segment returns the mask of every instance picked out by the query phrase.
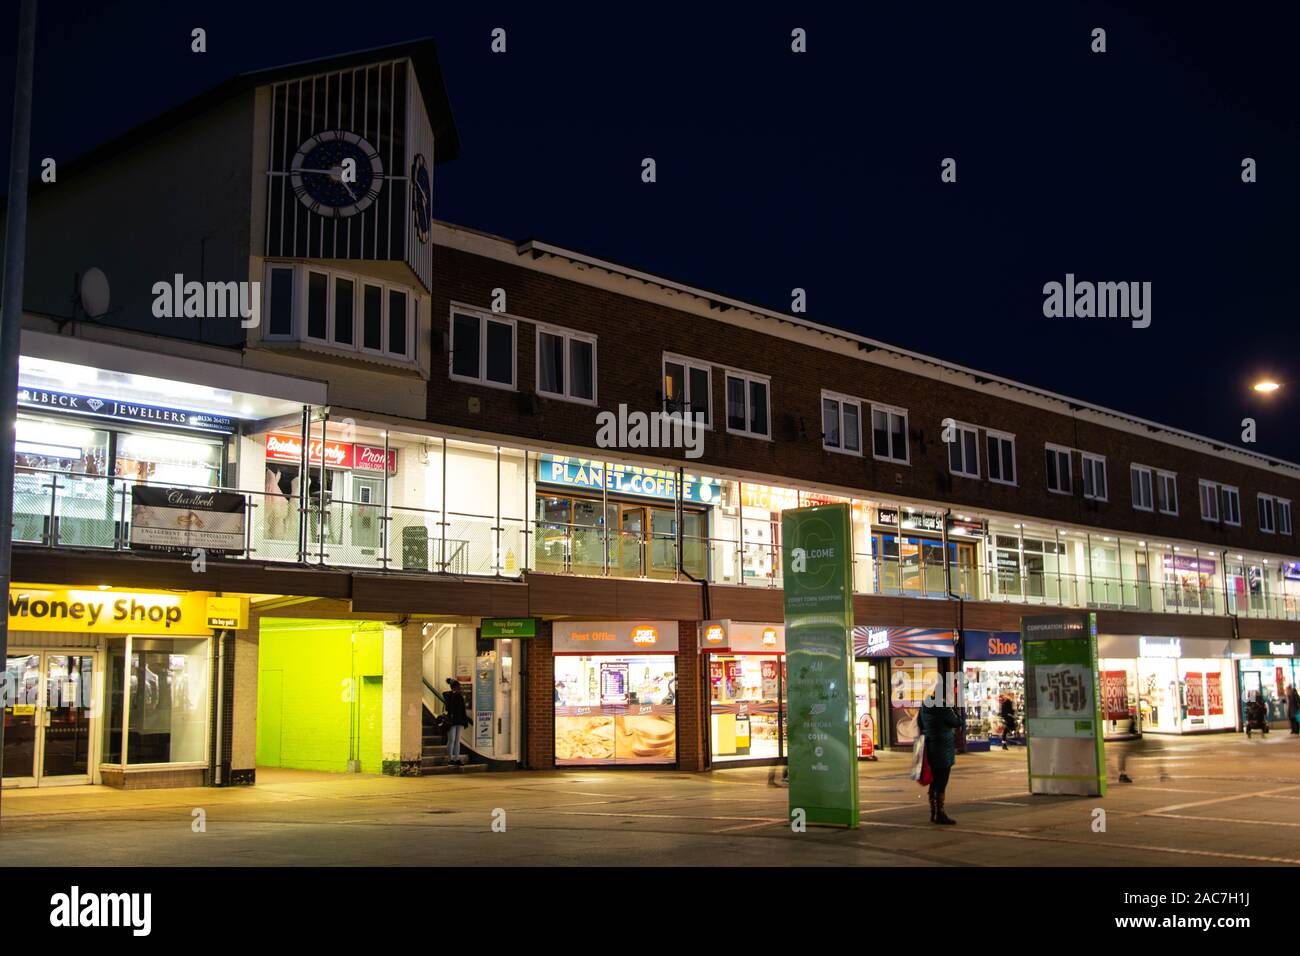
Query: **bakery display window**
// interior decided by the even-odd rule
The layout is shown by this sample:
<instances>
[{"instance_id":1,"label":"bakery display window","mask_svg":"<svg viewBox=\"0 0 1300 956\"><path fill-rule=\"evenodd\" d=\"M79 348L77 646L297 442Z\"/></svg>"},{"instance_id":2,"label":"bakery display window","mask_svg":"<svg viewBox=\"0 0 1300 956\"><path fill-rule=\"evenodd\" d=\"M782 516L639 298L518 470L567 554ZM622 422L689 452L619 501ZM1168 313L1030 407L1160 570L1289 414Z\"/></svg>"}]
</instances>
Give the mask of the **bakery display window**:
<instances>
[{"instance_id":1,"label":"bakery display window","mask_svg":"<svg viewBox=\"0 0 1300 956\"><path fill-rule=\"evenodd\" d=\"M643 764L675 764L677 757L676 699L677 687L675 655L556 655L554 659L555 765L559 766Z\"/></svg>"},{"instance_id":2,"label":"bakery display window","mask_svg":"<svg viewBox=\"0 0 1300 956\"><path fill-rule=\"evenodd\" d=\"M782 699L783 654L711 654L708 660L710 690L712 755L718 762L745 759L779 758L784 755Z\"/></svg>"}]
</instances>

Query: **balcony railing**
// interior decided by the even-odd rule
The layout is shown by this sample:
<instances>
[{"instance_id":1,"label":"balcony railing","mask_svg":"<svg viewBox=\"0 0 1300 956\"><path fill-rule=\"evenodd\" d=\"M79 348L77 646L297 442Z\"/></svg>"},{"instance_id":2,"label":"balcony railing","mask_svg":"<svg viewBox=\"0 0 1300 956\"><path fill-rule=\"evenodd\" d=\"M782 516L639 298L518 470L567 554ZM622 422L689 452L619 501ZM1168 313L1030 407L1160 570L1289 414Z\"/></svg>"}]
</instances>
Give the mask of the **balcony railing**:
<instances>
[{"instance_id":1,"label":"balcony railing","mask_svg":"<svg viewBox=\"0 0 1300 956\"><path fill-rule=\"evenodd\" d=\"M676 581L683 580L771 588L782 587L780 549L771 543L741 538L683 536L680 541L672 532L537 522L520 518L435 510L313 495L304 506L287 496L232 488L193 487L189 490L241 495L246 519L242 546L226 558L347 568L515 578L529 570L553 574ZM1168 613L1300 619L1300 595L1270 592L1266 581L1257 594L1214 586L1194 587L1077 572L1018 571L962 561L950 565L857 552L853 562L854 592L942 600L954 598L1027 605L1135 610ZM13 541L40 546L131 551L132 479L19 469L15 480Z\"/></svg>"}]
</instances>

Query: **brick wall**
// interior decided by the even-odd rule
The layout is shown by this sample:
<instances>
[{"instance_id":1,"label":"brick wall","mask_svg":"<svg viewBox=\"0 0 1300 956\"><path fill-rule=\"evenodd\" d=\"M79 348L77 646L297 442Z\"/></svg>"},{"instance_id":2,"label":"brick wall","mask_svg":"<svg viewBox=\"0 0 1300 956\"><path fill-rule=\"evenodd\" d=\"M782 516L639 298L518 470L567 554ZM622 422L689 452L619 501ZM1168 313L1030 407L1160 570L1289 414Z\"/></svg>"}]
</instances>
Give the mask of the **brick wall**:
<instances>
[{"instance_id":1,"label":"brick wall","mask_svg":"<svg viewBox=\"0 0 1300 956\"><path fill-rule=\"evenodd\" d=\"M537 638L523 641L528 669L525 710L527 722L525 764L526 769L552 769L554 765L554 663L552 647L552 621L542 621Z\"/></svg>"},{"instance_id":2,"label":"brick wall","mask_svg":"<svg viewBox=\"0 0 1300 956\"><path fill-rule=\"evenodd\" d=\"M703 696L697 620L679 621L679 653L677 659L677 680L678 766L680 770L699 771L706 769L707 760L704 726L706 701Z\"/></svg>"},{"instance_id":3,"label":"brick wall","mask_svg":"<svg viewBox=\"0 0 1300 956\"><path fill-rule=\"evenodd\" d=\"M506 289L509 314L598 335L598 407L615 408L621 402L648 412L659 407L662 353L674 352L713 363L712 404L715 426L706 439L706 454L693 468L715 466L870 492L876 496L943 501L970 510L992 510L1151 536L1170 536L1227 547L1293 553L1295 540L1257 530L1256 493L1263 492L1290 499L1300 508L1300 480L908 372L773 336L757 328L744 328L440 245L435 253L434 330L447 332L451 301L487 308L494 287ZM526 398L535 392L536 359L535 329L526 320L518 325L517 393L449 380L446 353L434 354L427 418L437 423L577 447L594 448L596 407L537 397L537 413L526 412ZM821 446L820 401L822 388L908 409L910 466L827 452ZM984 427L1016 435L1017 487L950 475L940 427L945 416L980 426L980 468L987 473ZM725 380L719 365L770 375L773 442L728 434L723 426ZM1047 492L1044 443L1049 442L1106 455L1110 501L1100 504L1082 499L1078 457L1074 456L1074 496ZM1129 464L1134 462L1177 473L1179 517L1137 511L1131 507ZM1241 491L1242 528L1227 528L1200 520L1197 478L1237 485ZM1025 372L1026 379L1047 377L1046 367ZM470 411L470 398L478 398L478 412ZM864 442L869 446L869 423L864 422ZM943 356L960 363L962 355Z\"/></svg>"}]
</instances>

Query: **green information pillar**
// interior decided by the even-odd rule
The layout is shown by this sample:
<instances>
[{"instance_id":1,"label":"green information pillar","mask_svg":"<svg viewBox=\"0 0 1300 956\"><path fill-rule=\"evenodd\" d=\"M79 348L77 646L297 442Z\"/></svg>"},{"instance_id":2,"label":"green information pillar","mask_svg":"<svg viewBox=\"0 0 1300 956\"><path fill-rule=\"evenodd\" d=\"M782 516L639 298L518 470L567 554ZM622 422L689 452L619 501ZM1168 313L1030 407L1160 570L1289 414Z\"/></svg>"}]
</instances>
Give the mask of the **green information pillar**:
<instances>
[{"instance_id":1,"label":"green information pillar","mask_svg":"<svg viewBox=\"0 0 1300 956\"><path fill-rule=\"evenodd\" d=\"M1022 617L1021 630L1025 668L1026 732L1030 792L1036 794L1057 794L1104 796L1106 788L1103 733L1100 709L1096 614L1090 613Z\"/></svg>"},{"instance_id":2,"label":"green information pillar","mask_svg":"<svg viewBox=\"0 0 1300 956\"><path fill-rule=\"evenodd\" d=\"M851 517L847 503L785 510L782 515L782 557L787 658L789 801L791 817L813 823L857 827L859 820L858 770L855 746L852 633L854 623L851 581Z\"/></svg>"}]
</instances>

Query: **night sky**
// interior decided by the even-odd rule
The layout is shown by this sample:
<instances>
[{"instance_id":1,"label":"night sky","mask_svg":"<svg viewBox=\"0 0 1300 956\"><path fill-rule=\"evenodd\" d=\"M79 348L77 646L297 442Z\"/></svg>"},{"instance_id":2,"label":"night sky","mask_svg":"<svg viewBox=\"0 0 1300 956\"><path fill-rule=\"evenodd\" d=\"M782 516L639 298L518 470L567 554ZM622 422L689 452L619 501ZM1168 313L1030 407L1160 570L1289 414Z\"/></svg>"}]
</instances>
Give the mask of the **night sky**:
<instances>
[{"instance_id":1,"label":"night sky","mask_svg":"<svg viewBox=\"0 0 1300 956\"><path fill-rule=\"evenodd\" d=\"M459 159L438 168L434 182L435 216L514 239L537 238L786 312L792 287L808 290L808 318L1237 444L1243 416L1260 422L1256 450L1300 462L1300 372L1296 262L1300 227L1300 57L1294 56L1297 14L1229 3L1135 8L1092 3L910 4L900 10L861 5L620 4L604 6L315 0L311 3L42 1L39 18L33 156L67 159L240 72L432 35L438 43L462 146ZM1046 319L1042 286L1070 272L1083 280L1152 282L1152 325L1138 330L1122 319ZM0 120L9 130L17 3L4 3L0 30ZM1265 371L1290 385L1266 402L1248 384ZM208 53L190 53L190 29L208 29ZM508 53L490 53L490 31L506 28ZM939 181L944 156L957 159L957 183ZM1090 52L1093 27L1107 29L1107 53ZM1258 161L1258 183L1241 182L1242 158ZM808 53L789 50L794 27L808 31ZM658 182L641 182L642 158L656 159Z\"/></svg>"}]
</instances>

